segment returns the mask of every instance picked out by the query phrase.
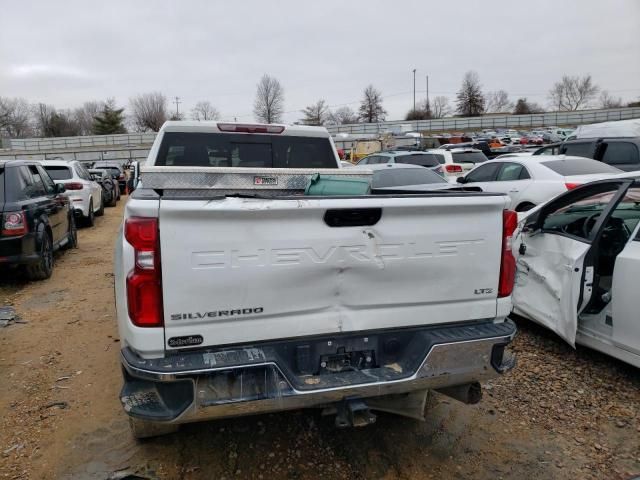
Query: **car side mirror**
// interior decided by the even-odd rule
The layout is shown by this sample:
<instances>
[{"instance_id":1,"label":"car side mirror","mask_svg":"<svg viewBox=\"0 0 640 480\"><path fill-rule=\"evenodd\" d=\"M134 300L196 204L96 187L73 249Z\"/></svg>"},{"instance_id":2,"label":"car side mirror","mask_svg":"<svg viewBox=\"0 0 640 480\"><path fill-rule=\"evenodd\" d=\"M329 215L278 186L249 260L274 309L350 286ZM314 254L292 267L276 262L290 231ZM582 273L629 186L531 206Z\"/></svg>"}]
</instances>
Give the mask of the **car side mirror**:
<instances>
[{"instance_id":1,"label":"car side mirror","mask_svg":"<svg viewBox=\"0 0 640 480\"><path fill-rule=\"evenodd\" d=\"M66 190L63 184L55 184L55 185L54 189L56 194L60 194L65 192Z\"/></svg>"},{"instance_id":2,"label":"car side mirror","mask_svg":"<svg viewBox=\"0 0 640 480\"><path fill-rule=\"evenodd\" d=\"M456 180L457 183L462 184L466 183L466 181L465 177L457 177Z\"/></svg>"}]
</instances>

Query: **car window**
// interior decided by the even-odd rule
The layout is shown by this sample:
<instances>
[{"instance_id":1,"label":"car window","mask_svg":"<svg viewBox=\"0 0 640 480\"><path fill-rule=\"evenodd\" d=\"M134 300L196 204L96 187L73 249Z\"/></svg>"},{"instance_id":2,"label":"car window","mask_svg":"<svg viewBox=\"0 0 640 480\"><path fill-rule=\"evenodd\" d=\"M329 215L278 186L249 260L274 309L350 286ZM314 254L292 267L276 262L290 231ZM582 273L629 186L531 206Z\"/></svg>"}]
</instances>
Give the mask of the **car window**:
<instances>
[{"instance_id":1,"label":"car window","mask_svg":"<svg viewBox=\"0 0 640 480\"><path fill-rule=\"evenodd\" d=\"M497 171L503 164L499 162L495 162L497 163L492 163L478 167L471 172L465 177L467 183L472 182L483 182L492 181L495 179Z\"/></svg>"},{"instance_id":2,"label":"car window","mask_svg":"<svg viewBox=\"0 0 640 480\"><path fill-rule=\"evenodd\" d=\"M592 158L592 142L584 142L580 143L569 143L562 145L561 152L566 155L583 157Z\"/></svg>"},{"instance_id":3,"label":"car window","mask_svg":"<svg viewBox=\"0 0 640 480\"><path fill-rule=\"evenodd\" d=\"M524 166L514 163L504 163L497 176L496 181L511 181L529 179L530 175Z\"/></svg>"},{"instance_id":4,"label":"car window","mask_svg":"<svg viewBox=\"0 0 640 480\"><path fill-rule=\"evenodd\" d=\"M384 156L374 156L376 155L367 157L368 161L367 164L381 164L388 163L389 159L388 157Z\"/></svg>"},{"instance_id":5,"label":"car window","mask_svg":"<svg viewBox=\"0 0 640 480\"><path fill-rule=\"evenodd\" d=\"M45 165L44 168L53 180L68 180L72 178L72 173L69 167L65 166L59 166Z\"/></svg>"},{"instance_id":6,"label":"car window","mask_svg":"<svg viewBox=\"0 0 640 480\"><path fill-rule=\"evenodd\" d=\"M40 189L34 179L28 166L19 166L17 169L17 196L16 200L21 200L35 198L44 195L44 189L41 185Z\"/></svg>"},{"instance_id":7,"label":"car window","mask_svg":"<svg viewBox=\"0 0 640 480\"><path fill-rule=\"evenodd\" d=\"M428 154L412 154L408 155L400 155L395 157L395 162L398 163L407 164L418 165L426 167L435 167L441 164L440 163L437 157L442 157L444 162L444 157L440 155Z\"/></svg>"},{"instance_id":8,"label":"car window","mask_svg":"<svg viewBox=\"0 0 640 480\"><path fill-rule=\"evenodd\" d=\"M72 167L75 172L76 176L81 179L83 178L83 175L78 165L73 165L73 167Z\"/></svg>"},{"instance_id":9,"label":"car window","mask_svg":"<svg viewBox=\"0 0 640 480\"><path fill-rule=\"evenodd\" d=\"M542 147L534 152L533 155L555 155L559 153L559 147L558 145L554 145L552 146Z\"/></svg>"},{"instance_id":10,"label":"car window","mask_svg":"<svg viewBox=\"0 0 640 480\"><path fill-rule=\"evenodd\" d=\"M37 169L43 182L45 189L48 194L54 194L55 192L55 185L51 178L44 168L40 166L36 166Z\"/></svg>"},{"instance_id":11,"label":"car window","mask_svg":"<svg viewBox=\"0 0 640 480\"><path fill-rule=\"evenodd\" d=\"M622 171L605 163L585 158L586 159L569 159L553 160L541 162L542 165L563 176L582 175L606 173L622 173Z\"/></svg>"},{"instance_id":12,"label":"car window","mask_svg":"<svg viewBox=\"0 0 640 480\"><path fill-rule=\"evenodd\" d=\"M29 194L31 198L36 198L44 196L48 193L39 171L35 165L29 165L28 168L32 178L33 182Z\"/></svg>"},{"instance_id":13,"label":"car window","mask_svg":"<svg viewBox=\"0 0 640 480\"><path fill-rule=\"evenodd\" d=\"M606 144L605 150L602 158L602 162L612 165L621 164L631 164L640 163L640 157L637 146L635 144L628 142L614 142Z\"/></svg>"},{"instance_id":14,"label":"car window","mask_svg":"<svg viewBox=\"0 0 640 480\"><path fill-rule=\"evenodd\" d=\"M454 163L481 163L487 161L487 157L481 152L453 152L452 155Z\"/></svg>"},{"instance_id":15,"label":"car window","mask_svg":"<svg viewBox=\"0 0 640 480\"><path fill-rule=\"evenodd\" d=\"M395 187L409 185L436 184L448 183L440 175L426 168L418 167L420 168L391 168L383 170L378 170L374 171L372 183L372 188L380 188Z\"/></svg>"},{"instance_id":16,"label":"car window","mask_svg":"<svg viewBox=\"0 0 640 480\"><path fill-rule=\"evenodd\" d=\"M87 170L82 164L78 163L77 165L76 163L76 170L81 178L85 180L92 181L91 176L89 172Z\"/></svg>"},{"instance_id":17,"label":"car window","mask_svg":"<svg viewBox=\"0 0 640 480\"><path fill-rule=\"evenodd\" d=\"M598 190L587 189L582 196L572 197L572 201L566 202L560 201L555 209L546 215L543 221L542 229L547 232L562 233L587 240L591 225L586 222L590 222L603 212L618 190L619 184L615 184L603 184Z\"/></svg>"}]
</instances>

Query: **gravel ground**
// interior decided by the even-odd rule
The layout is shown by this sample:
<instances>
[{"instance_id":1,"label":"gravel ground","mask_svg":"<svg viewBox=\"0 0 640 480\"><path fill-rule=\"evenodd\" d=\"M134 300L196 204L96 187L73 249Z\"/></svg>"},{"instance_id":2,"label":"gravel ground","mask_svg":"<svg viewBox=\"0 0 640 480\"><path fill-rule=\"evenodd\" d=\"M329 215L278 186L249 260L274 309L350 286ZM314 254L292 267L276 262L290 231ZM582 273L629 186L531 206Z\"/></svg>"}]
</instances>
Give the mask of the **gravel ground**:
<instances>
[{"instance_id":1,"label":"gravel ground","mask_svg":"<svg viewBox=\"0 0 640 480\"><path fill-rule=\"evenodd\" d=\"M122 202L97 221L97 228L80 230L80 248L57 256L54 276L45 282L27 283L0 273L0 303L14 306L25 322L0 329L0 479L92 479L123 478L134 473L143 478L180 479L414 479L502 479L521 478L552 479L627 479L640 474L640 370L587 349L573 350L552 334L524 320L518 320L520 332L513 345L519 364L512 372L486 384L483 401L471 407L435 394L426 423L380 414L377 423L363 429L335 430L332 419L321 417L317 411L290 412L183 426L178 434L138 443L129 436L127 421L117 398L120 387L119 346L113 308L112 244L122 216Z\"/></svg>"}]
</instances>

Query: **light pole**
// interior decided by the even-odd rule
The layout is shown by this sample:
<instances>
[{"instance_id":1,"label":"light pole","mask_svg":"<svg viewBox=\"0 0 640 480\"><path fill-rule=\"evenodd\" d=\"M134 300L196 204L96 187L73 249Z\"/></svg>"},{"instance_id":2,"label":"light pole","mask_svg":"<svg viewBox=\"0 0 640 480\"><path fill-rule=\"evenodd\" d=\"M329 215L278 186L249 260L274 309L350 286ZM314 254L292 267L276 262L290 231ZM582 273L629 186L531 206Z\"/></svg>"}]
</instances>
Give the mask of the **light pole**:
<instances>
[{"instance_id":1,"label":"light pole","mask_svg":"<svg viewBox=\"0 0 640 480\"><path fill-rule=\"evenodd\" d=\"M430 113L429 92L429 77L430 76L426 75L426 109L427 113Z\"/></svg>"},{"instance_id":2,"label":"light pole","mask_svg":"<svg viewBox=\"0 0 640 480\"><path fill-rule=\"evenodd\" d=\"M416 69L413 69L413 110L415 113L416 107Z\"/></svg>"}]
</instances>

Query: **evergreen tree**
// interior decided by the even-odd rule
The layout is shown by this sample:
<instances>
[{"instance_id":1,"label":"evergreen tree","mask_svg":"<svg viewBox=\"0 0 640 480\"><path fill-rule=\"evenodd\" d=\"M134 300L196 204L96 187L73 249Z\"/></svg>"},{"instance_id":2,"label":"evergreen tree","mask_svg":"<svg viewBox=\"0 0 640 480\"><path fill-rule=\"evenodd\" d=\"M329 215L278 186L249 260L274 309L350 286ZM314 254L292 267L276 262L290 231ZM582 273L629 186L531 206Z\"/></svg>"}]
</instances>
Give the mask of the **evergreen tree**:
<instances>
[{"instance_id":1,"label":"evergreen tree","mask_svg":"<svg viewBox=\"0 0 640 480\"><path fill-rule=\"evenodd\" d=\"M470 71L465 74L461 88L457 95L457 112L462 116L479 116L483 114L485 110L485 99L483 93L482 95L481 87L477 73L472 71Z\"/></svg>"},{"instance_id":2,"label":"evergreen tree","mask_svg":"<svg viewBox=\"0 0 640 480\"><path fill-rule=\"evenodd\" d=\"M124 108L115 109L115 99L108 99L103 108L98 115L94 116L93 129L93 133L97 135L118 134L127 132L124 126L124 118L123 116Z\"/></svg>"}]
</instances>

